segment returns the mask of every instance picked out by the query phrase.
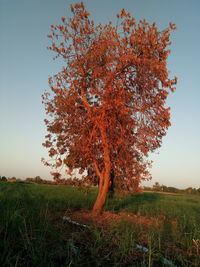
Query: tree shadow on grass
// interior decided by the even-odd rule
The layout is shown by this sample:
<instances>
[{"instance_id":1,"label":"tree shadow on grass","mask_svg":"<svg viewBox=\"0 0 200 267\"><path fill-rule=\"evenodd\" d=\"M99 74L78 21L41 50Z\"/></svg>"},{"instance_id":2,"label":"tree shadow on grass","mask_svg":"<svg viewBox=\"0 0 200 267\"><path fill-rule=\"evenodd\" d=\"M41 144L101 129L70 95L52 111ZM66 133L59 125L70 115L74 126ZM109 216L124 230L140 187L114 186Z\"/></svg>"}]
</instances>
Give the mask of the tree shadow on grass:
<instances>
[{"instance_id":1,"label":"tree shadow on grass","mask_svg":"<svg viewBox=\"0 0 200 267\"><path fill-rule=\"evenodd\" d=\"M133 212L137 212L141 206L152 205L155 201L155 203L161 200L164 197L160 194L156 193L141 193L143 194L138 194L123 198L124 199L115 199L108 202L106 206L108 206L105 208L111 209L116 212L122 211L124 210Z\"/></svg>"}]
</instances>

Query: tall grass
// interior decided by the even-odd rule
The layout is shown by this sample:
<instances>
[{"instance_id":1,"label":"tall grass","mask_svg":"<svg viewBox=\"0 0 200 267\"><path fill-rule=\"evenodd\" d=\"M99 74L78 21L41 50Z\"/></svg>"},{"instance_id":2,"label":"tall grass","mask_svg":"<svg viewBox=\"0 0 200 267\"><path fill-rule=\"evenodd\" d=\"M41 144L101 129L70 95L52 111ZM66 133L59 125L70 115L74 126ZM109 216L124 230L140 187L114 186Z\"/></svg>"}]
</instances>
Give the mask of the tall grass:
<instances>
[{"instance_id":1,"label":"tall grass","mask_svg":"<svg viewBox=\"0 0 200 267\"><path fill-rule=\"evenodd\" d=\"M200 197L192 195L173 195L154 193L145 193L136 195L122 199L123 200L115 199L107 203L106 208L117 212L124 211L136 214L140 216L154 217L158 218L163 217L163 224L159 227L151 227L147 229L145 225L135 225L136 233L134 236L142 243L149 248L155 261L157 257L161 259L165 257L172 259L179 266L200 266Z\"/></svg>"},{"instance_id":2,"label":"tall grass","mask_svg":"<svg viewBox=\"0 0 200 267\"><path fill-rule=\"evenodd\" d=\"M49 205L48 201L44 201L44 197L40 195L36 197L32 192L27 190L27 185L18 183L12 184L1 183L0 186L0 239L0 254L1 252L0 263L1 266L26 266L29 262L33 266L45 266L46 262L51 266L54 251L53 249L55 238L55 231L48 221Z\"/></svg>"},{"instance_id":3,"label":"tall grass","mask_svg":"<svg viewBox=\"0 0 200 267\"><path fill-rule=\"evenodd\" d=\"M117 224L113 223L111 227L104 229L95 227L83 228L66 223L62 219L64 212L82 209L91 209L97 193L95 189L87 190L64 186L41 185L24 183L12 183L0 182L0 266L167 266L164 257L178 266L200 266L199 244L200 236L200 200L199 196L177 195L167 195L156 193L145 193L121 199L118 197L108 200L105 208L109 211L133 213L145 217L163 218L163 222L160 226L140 224L125 219ZM139 249L138 245L139 245L146 249Z\"/></svg>"}]
</instances>

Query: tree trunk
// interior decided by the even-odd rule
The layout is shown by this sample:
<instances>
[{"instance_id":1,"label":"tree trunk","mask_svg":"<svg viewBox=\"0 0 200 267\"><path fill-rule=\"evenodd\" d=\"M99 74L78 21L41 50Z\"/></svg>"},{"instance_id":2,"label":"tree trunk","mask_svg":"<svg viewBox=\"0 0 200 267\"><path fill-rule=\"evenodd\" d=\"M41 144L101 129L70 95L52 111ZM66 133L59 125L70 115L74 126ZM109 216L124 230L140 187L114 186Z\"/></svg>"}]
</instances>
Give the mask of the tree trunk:
<instances>
[{"instance_id":1,"label":"tree trunk","mask_svg":"<svg viewBox=\"0 0 200 267\"><path fill-rule=\"evenodd\" d=\"M106 201L108 191L109 187L110 176L109 172L107 175L103 177L103 184L99 189L98 195L95 203L93 207L92 213L95 215L99 215L102 211Z\"/></svg>"},{"instance_id":2,"label":"tree trunk","mask_svg":"<svg viewBox=\"0 0 200 267\"><path fill-rule=\"evenodd\" d=\"M92 213L95 215L97 215L101 213L103 209L104 204L105 204L108 191L109 187L110 177L111 167L110 154L107 136L106 131L104 124L105 123L103 123L99 125L99 129L101 134L102 141L104 154L104 169L102 172L100 171L96 162L94 162L96 171L98 176L99 176L100 181L99 185L99 190L97 198L95 203L93 207Z\"/></svg>"}]
</instances>

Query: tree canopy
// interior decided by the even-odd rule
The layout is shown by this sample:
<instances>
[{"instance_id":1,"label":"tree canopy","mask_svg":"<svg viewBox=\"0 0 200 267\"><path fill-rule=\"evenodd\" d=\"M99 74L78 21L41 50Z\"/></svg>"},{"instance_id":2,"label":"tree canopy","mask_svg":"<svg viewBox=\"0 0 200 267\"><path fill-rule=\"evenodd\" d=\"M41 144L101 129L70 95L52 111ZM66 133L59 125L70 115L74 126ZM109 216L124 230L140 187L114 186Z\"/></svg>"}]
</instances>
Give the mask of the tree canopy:
<instances>
[{"instance_id":1,"label":"tree canopy","mask_svg":"<svg viewBox=\"0 0 200 267\"><path fill-rule=\"evenodd\" d=\"M83 178L88 184L98 180L99 186L99 192L93 210L94 214L101 212L106 199L112 172L116 186L120 188L127 188L136 192L141 181L150 178L148 168L150 164L147 159L149 153L161 146L162 139L170 125L170 108L165 106L166 99L170 91L175 91L176 78L170 79L166 63L170 50L166 48L170 45L170 30L175 30L175 25L170 23L169 28L159 32L156 23L150 24L143 20L138 22L128 13L124 9L117 16L117 24L113 25L111 21L104 26L100 24L95 25L82 2L71 6L72 17L68 18L61 17L61 25L52 25L49 37L52 43L49 49L55 52L57 57L64 58L64 67L60 72L49 79L51 93L44 93L43 99L48 117L45 121L48 132L44 146L48 148L50 157L55 160L52 164L46 161L46 165L57 167L65 165L68 171L78 167L82 171L86 169L93 174Z\"/></svg>"}]
</instances>

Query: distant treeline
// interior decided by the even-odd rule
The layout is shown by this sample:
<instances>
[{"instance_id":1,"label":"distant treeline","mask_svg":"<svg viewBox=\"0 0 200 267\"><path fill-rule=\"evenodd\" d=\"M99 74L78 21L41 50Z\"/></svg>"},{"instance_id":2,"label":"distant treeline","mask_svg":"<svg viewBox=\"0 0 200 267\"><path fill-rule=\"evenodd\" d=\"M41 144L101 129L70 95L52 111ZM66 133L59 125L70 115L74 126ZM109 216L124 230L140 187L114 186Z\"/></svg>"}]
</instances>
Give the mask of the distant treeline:
<instances>
[{"instance_id":1,"label":"distant treeline","mask_svg":"<svg viewBox=\"0 0 200 267\"><path fill-rule=\"evenodd\" d=\"M195 188L189 187L184 189L180 189L173 187L169 186L161 185L157 182L151 187L144 186L144 191L149 191L166 192L173 193L190 194L199 194L200 196L200 188Z\"/></svg>"},{"instance_id":2,"label":"distant treeline","mask_svg":"<svg viewBox=\"0 0 200 267\"><path fill-rule=\"evenodd\" d=\"M60 179L59 177L55 177L54 175L54 180L49 180L43 179L39 176L33 177L35 178L28 177L24 179L13 177L8 177L8 178L4 176L0 176L0 183L1 181L6 182L22 182L43 184L60 185L65 185L80 186L82 185L82 181L81 180L76 178L70 179Z\"/></svg>"},{"instance_id":3,"label":"distant treeline","mask_svg":"<svg viewBox=\"0 0 200 267\"><path fill-rule=\"evenodd\" d=\"M36 183L41 184L60 185L64 185L79 186L83 186L83 184L81 180L76 178L70 179L72 178L66 179L60 179L59 177L55 177L55 173L54 176L54 180L49 180L43 179L39 176L32 178L29 177L25 179L16 178L16 177L7 178L4 176L0 176L0 182L19 182ZM145 191L146 191L167 192L172 193L191 194L200 195L200 188L195 188L189 187L185 189L180 189L170 186L161 185L157 182L155 182L155 184L151 187L144 186L142 189Z\"/></svg>"}]
</instances>

